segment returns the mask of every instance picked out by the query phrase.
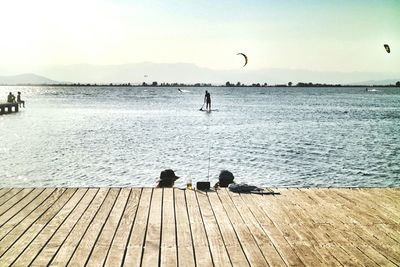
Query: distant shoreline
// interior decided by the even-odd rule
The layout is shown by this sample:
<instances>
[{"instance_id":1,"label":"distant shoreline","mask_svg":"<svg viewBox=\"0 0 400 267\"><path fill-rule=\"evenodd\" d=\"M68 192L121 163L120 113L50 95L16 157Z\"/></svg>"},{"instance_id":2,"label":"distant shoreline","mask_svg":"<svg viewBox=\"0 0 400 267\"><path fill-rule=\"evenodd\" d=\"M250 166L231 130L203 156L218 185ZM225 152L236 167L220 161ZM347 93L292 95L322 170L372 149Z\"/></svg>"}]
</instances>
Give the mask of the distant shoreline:
<instances>
[{"instance_id":1,"label":"distant shoreline","mask_svg":"<svg viewBox=\"0 0 400 267\"><path fill-rule=\"evenodd\" d=\"M179 83L163 84L135 84L123 83L119 84L113 83L108 84L84 83L67 83L45 84L38 84L22 83L20 84L0 84L0 86L31 86L54 87L228 87L233 88L235 87L240 88L244 87L245 88L251 87L260 88L268 88L279 87L294 88L317 87L322 88L341 87L365 87L370 88L377 87L400 88L400 84L380 85L379 84L373 85L367 85L335 84L303 83L299 83L295 85L277 84L273 85L261 84L239 84L241 85L230 84L220 85L204 83L200 84L183 84Z\"/></svg>"}]
</instances>

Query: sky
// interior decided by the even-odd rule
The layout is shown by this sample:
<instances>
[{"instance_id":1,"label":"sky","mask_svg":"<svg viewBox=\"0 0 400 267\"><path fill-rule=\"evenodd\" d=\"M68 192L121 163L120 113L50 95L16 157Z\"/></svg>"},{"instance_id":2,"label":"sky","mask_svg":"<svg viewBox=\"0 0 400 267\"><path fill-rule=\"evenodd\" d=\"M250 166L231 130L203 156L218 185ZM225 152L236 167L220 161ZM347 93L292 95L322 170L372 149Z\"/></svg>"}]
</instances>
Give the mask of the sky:
<instances>
[{"instance_id":1,"label":"sky","mask_svg":"<svg viewBox=\"0 0 400 267\"><path fill-rule=\"evenodd\" d=\"M181 1L175 0L35 0L0 0L0 75L13 74L8 72L28 71L30 66L82 64L108 65L145 62L166 63L191 63L201 67L219 70L241 68L244 59L236 53L246 53L249 58L248 70L271 68L302 69L320 71L365 72L398 72L400 68L400 1L396 0L300 0L284 0L280 1L258 0ZM387 54L383 46L386 42L392 47L392 53Z\"/></svg>"}]
</instances>

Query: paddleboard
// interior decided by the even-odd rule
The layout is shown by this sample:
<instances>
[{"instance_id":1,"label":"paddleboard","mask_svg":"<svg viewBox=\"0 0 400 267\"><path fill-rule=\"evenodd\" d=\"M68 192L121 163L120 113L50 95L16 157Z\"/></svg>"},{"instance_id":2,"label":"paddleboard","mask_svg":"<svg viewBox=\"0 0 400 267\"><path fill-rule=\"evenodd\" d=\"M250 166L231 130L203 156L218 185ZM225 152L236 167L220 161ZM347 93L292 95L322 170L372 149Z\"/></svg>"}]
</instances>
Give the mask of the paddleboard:
<instances>
[{"instance_id":1,"label":"paddleboard","mask_svg":"<svg viewBox=\"0 0 400 267\"><path fill-rule=\"evenodd\" d=\"M200 109L200 111L207 112L216 111L220 111L218 109L214 109L208 110L204 109Z\"/></svg>"}]
</instances>

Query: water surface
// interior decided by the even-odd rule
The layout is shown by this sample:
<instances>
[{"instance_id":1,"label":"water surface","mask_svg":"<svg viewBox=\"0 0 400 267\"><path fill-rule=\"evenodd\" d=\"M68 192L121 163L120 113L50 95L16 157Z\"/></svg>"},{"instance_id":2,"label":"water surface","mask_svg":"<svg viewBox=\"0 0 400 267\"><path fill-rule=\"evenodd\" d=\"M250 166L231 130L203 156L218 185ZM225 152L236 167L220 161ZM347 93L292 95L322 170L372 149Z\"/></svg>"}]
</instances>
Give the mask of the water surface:
<instances>
[{"instance_id":1,"label":"water surface","mask_svg":"<svg viewBox=\"0 0 400 267\"><path fill-rule=\"evenodd\" d=\"M27 107L17 114L0 116L0 186L142 186L153 185L161 170L172 167L181 178L177 186L183 185L186 178L192 178L194 182L209 178L214 182L220 170L227 169L233 172L237 180L261 186L400 186L400 88L378 88L373 92L366 92L364 88L184 88L182 93L175 88L126 87L0 87L0 96L5 99L9 91L21 91ZM213 107L216 111L209 113L199 111L206 89L211 92Z\"/></svg>"}]
</instances>

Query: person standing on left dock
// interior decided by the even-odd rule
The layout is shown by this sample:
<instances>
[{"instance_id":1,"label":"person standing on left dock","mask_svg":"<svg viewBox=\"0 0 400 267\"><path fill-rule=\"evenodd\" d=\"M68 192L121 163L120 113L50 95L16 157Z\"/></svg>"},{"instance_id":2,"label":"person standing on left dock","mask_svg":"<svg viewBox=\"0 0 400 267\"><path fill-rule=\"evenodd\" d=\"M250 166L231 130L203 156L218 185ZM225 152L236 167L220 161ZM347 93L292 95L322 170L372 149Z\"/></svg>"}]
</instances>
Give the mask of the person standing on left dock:
<instances>
[{"instance_id":1,"label":"person standing on left dock","mask_svg":"<svg viewBox=\"0 0 400 267\"><path fill-rule=\"evenodd\" d=\"M22 105L25 109L25 100L24 102L21 98L21 92L18 92L17 97L17 102L21 108L21 103Z\"/></svg>"}]
</instances>

